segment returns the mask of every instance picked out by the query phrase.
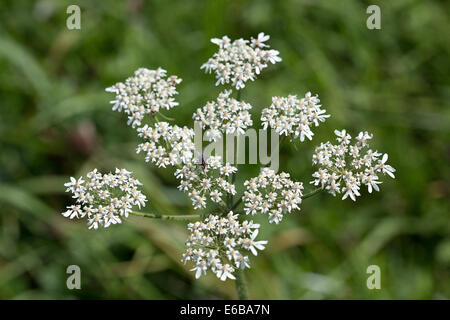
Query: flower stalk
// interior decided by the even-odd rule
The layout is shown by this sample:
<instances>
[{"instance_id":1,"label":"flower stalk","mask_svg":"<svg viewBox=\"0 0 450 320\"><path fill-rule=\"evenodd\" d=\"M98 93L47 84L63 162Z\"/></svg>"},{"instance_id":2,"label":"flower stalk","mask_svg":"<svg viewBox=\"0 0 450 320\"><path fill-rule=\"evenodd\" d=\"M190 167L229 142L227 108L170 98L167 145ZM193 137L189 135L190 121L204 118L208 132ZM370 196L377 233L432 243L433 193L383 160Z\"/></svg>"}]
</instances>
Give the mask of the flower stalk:
<instances>
[{"instance_id":1,"label":"flower stalk","mask_svg":"<svg viewBox=\"0 0 450 320\"><path fill-rule=\"evenodd\" d=\"M322 188L318 188L310 192L305 194L300 198L305 199L306 199L315 195L319 193L323 190Z\"/></svg>"},{"instance_id":2,"label":"flower stalk","mask_svg":"<svg viewBox=\"0 0 450 320\"><path fill-rule=\"evenodd\" d=\"M237 269L235 273L236 277L236 285L237 295L239 300L248 300L248 292L245 277L243 270L239 269Z\"/></svg>"},{"instance_id":3,"label":"flower stalk","mask_svg":"<svg viewBox=\"0 0 450 320\"><path fill-rule=\"evenodd\" d=\"M154 213L147 213L143 212L131 211L130 214L137 216L148 218L158 219L165 220L177 220L181 221L197 219L201 218L202 216L201 214L183 215L166 215Z\"/></svg>"}]
</instances>

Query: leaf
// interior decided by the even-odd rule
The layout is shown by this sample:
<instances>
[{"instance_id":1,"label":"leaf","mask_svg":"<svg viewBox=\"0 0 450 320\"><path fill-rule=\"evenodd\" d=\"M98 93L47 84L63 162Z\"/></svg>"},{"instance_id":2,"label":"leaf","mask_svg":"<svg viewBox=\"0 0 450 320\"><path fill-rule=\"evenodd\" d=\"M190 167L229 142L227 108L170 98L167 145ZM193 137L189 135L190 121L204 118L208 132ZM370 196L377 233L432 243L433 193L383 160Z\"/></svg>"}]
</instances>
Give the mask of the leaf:
<instances>
[{"instance_id":1,"label":"leaf","mask_svg":"<svg viewBox=\"0 0 450 320\"><path fill-rule=\"evenodd\" d=\"M31 54L29 54L25 47L24 47L11 38L4 32L0 32L0 57L2 57L21 70L36 92L40 96L45 96L50 90L51 84L46 74L39 64Z\"/></svg>"},{"instance_id":2,"label":"leaf","mask_svg":"<svg viewBox=\"0 0 450 320\"><path fill-rule=\"evenodd\" d=\"M38 198L20 188L5 184L0 184L0 202L5 204L10 205L28 213L42 220L47 220L49 216L53 215L56 212L44 202Z\"/></svg>"}]
</instances>

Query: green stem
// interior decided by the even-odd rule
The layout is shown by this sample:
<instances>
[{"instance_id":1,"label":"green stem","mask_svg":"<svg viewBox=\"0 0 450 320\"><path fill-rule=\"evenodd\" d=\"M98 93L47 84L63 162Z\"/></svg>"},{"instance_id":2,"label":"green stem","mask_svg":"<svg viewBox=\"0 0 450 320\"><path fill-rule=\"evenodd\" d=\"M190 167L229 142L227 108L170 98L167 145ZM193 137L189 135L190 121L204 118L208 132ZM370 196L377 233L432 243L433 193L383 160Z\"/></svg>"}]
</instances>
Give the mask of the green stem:
<instances>
[{"instance_id":1,"label":"green stem","mask_svg":"<svg viewBox=\"0 0 450 320\"><path fill-rule=\"evenodd\" d=\"M202 214L184 215L165 215L154 213L149 213L132 211L131 210L130 214L137 216L149 218L167 220L190 220L195 219L202 218Z\"/></svg>"},{"instance_id":2,"label":"green stem","mask_svg":"<svg viewBox=\"0 0 450 320\"><path fill-rule=\"evenodd\" d=\"M319 189L316 189L308 193L303 195L301 198L304 199L314 196L316 194L317 194L323 190L322 188L317 188Z\"/></svg>"},{"instance_id":3,"label":"green stem","mask_svg":"<svg viewBox=\"0 0 450 320\"><path fill-rule=\"evenodd\" d=\"M157 113L160 115L165 119L171 121L176 120L173 118L169 118L171 117L166 116L160 112Z\"/></svg>"},{"instance_id":4,"label":"green stem","mask_svg":"<svg viewBox=\"0 0 450 320\"><path fill-rule=\"evenodd\" d=\"M247 300L248 298L247 286L246 284L245 277L244 273L242 269L239 268L235 271L236 281L235 280L236 285L237 295L239 300Z\"/></svg>"},{"instance_id":5,"label":"green stem","mask_svg":"<svg viewBox=\"0 0 450 320\"><path fill-rule=\"evenodd\" d=\"M237 90L237 96L236 100L240 101L242 92L241 90L243 89L240 90Z\"/></svg>"},{"instance_id":6,"label":"green stem","mask_svg":"<svg viewBox=\"0 0 450 320\"><path fill-rule=\"evenodd\" d=\"M243 199L242 198L242 197L243 196L239 197L237 201L232 205L231 210L235 210L240 203L241 203Z\"/></svg>"}]
</instances>

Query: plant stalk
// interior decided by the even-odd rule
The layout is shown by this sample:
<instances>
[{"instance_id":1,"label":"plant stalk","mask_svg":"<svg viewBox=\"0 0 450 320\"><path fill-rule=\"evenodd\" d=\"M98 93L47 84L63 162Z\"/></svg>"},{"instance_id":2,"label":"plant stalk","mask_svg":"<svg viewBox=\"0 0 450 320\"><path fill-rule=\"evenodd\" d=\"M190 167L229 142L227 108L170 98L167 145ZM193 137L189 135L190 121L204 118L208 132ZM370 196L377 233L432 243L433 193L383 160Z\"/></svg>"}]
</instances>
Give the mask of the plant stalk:
<instances>
[{"instance_id":1,"label":"plant stalk","mask_svg":"<svg viewBox=\"0 0 450 320\"><path fill-rule=\"evenodd\" d=\"M235 272L236 280L235 279L237 294L239 300L248 300L248 292L244 273L242 269L241 268L237 268Z\"/></svg>"},{"instance_id":2,"label":"plant stalk","mask_svg":"<svg viewBox=\"0 0 450 320\"><path fill-rule=\"evenodd\" d=\"M321 188L318 188L308 193L303 195L301 198L304 199L311 197L320 192L324 189Z\"/></svg>"},{"instance_id":3,"label":"plant stalk","mask_svg":"<svg viewBox=\"0 0 450 320\"><path fill-rule=\"evenodd\" d=\"M147 213L143 212L131 211L130 214L137 216L139 216L149 218L167 220L179 220L183 221L184 220L188 220L197 219L202 217L201 214L183 215L165 215L154 213Z\"/></svg>"}]
</instances>

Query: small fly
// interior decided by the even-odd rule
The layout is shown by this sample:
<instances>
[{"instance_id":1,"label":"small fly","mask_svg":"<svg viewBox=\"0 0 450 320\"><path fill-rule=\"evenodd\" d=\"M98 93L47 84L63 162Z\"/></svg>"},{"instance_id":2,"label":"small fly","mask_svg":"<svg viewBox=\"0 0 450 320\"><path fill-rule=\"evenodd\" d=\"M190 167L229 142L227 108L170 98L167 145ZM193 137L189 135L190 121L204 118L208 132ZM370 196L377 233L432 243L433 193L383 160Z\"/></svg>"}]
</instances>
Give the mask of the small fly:
<instances>
[{"instance_id":1,"label":"small fly","mask_svg":"<svg viewBox=\"0 0 450 320\"><path fill-rule=\"evenodd\" d=\"M197 164L201 167L203 171L205 171L207 166L207 160L202 151L201 155L198 151L196 151L197 159Z\"/></svg>"}]
</instances>

